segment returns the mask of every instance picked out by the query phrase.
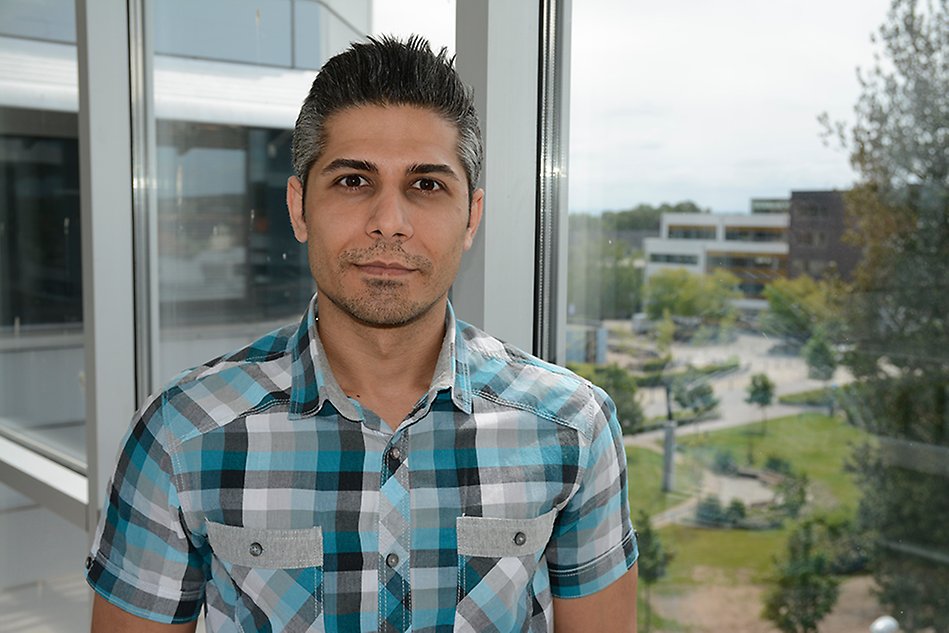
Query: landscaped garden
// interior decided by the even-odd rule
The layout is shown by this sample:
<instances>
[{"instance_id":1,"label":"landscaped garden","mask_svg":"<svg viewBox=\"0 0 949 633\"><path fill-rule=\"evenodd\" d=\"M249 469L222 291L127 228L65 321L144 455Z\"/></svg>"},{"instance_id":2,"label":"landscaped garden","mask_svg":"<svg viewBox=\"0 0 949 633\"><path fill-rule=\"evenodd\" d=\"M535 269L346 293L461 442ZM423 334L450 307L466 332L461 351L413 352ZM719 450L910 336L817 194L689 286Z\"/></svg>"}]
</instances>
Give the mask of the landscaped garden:
<instances>
[{"instance_id":1,"label":"landscaped garden","mask_svg":"<svg viewBox=\"0 0 949 633\"><path fill-rule=\"evenodd\" d=\"M663 526L656 530L665 548L674 554L662 578L653 585L654 618L650 629L666 631L689 630L690 622L694 627L696 614L681 611L680 606L692 611L698 604L732 610L738 627L742 616L755 623L753 630L771 630L760 617L763 596L776 574L775 561L785 555L787 541L794 528L809 517L826 516L842 521L853 517L859 494L845 466L856 444L867 440L864 432L837 418L815 413L806 413L733 428L678 438L677 492L661 493L662 453L641 448L627 449L630 466L630 500L634 518L642 508L651 516L685 501L699 492L702 471L712 472L724 454L744 477L765 473L769 485L797 477L806 484L805 502L792 515L783 514L779 497L771 507L756 510L777 518L770 529L715 528L676 524ZM736 608L735 600L745 603Z\"/></svg>"}]
</instances>

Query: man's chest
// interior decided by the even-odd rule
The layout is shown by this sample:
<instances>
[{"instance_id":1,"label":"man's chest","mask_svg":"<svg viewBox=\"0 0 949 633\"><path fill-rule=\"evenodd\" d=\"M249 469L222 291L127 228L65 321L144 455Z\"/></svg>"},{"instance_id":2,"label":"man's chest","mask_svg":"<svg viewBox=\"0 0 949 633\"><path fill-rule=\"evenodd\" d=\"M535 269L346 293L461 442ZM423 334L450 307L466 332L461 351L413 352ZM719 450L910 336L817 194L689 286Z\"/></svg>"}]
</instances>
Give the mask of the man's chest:
<instances>
[{"instance_id":1,"label":"man's chest","mask_svg":"<svg viewBox=\"0 0 949 633\"><path fill-rule=\"evenodd\" d=\"M182 449L176 465L185 520L208 561L213 582L208 597L247 621L264 619L287 629L303 613L344 630L434 630L451 624L469 605L489 621L521 625L535 617L545 621L549 603L543 555L558 510L572 495L578 478L579 446L574 430L510 410L483 411L470 415L436 407L423 419L391 434L331 415L290 422L281 413L266 413L235 422ZM299 630L323 630L307 625Z\"/></svg>"}]
</instances>

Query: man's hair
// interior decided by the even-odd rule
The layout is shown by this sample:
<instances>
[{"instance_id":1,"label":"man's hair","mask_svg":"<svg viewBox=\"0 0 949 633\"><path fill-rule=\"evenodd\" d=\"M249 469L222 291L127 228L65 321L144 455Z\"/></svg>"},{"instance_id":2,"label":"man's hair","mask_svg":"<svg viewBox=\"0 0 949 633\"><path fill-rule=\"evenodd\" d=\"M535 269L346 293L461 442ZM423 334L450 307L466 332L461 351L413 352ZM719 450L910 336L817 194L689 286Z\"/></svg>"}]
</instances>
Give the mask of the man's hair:
<instances>
[{"instance_id":1,"label":"man's hair","mask_svg":"<svg viewBox=\"0 0 949 633\"><path fill-rule=\"evenodd\" d=\"M458 156L467 176L469 199L480 177L483 158L483 149L479 124L471 89L462 82L444 48L437 55L433 53L428 42L420 36L412 36L404 42L389 35L377 39L370 37L366 43L355 43L347 50L329 59L319 71L303 104L295 125L292 143L292 161L294 172L305 186L308 172L324 150L326 142L326 121L332 114L348 108L369 105L391 106L402 105L429 109L457 128L458 134Z\"/></svg>"}]
</instances>

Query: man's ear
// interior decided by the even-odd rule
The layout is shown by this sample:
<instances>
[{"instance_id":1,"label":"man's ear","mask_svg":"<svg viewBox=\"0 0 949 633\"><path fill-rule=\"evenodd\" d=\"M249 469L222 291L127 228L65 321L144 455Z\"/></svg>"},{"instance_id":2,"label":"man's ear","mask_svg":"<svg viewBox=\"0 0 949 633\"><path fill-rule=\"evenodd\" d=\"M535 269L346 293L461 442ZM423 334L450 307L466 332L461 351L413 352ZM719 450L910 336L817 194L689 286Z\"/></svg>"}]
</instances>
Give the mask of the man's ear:
<instances>
[{"instance_id":1,"label":"man's ear","mask_svg":"<svg viewBox=\"0 0 949 633\"><path fill-rule=\"evenodd\" d=\"M483 216L484 194L484 189L478 188L473 192L469 209L468 225L466 231L464 243L464 251L469 250L472 244Z\"/></svg>"},{"instance_id":2,"label":"man's ear","mask_svg":"<svg viewBox=\"0 0 949 633\"><path fill-rule=\"evenodd\" d=\"M304 216L303 185L298 176L292 176L288 179L287 186L287 205L290 219L294 235L298 242L303 243L307 242L307 233L306 220Z\"/></svg>"}]
</instances>

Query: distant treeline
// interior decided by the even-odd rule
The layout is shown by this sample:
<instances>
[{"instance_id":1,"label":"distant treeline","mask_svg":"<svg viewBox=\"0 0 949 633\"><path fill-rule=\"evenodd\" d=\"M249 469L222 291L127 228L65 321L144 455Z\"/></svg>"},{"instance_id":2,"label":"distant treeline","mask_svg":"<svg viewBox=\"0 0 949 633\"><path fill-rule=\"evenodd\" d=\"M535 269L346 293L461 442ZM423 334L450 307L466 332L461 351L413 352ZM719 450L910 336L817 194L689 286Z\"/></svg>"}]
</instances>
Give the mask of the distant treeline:
<instances>
[{"instance_id":1,"label":"distant treeline","mask_svg":"<svg viewBox=\"0 0 949 633\"><path fill-rule=\"evenodd\" d=\"M673 204L663 203L657 206L646 204L640 204L630 209L617 211L611 210L598 214L588 213L570 213L570 230L597 229L607 232L636 230L643 231L653 230L658 231L660 227L660 216L665 213L709 213L710 209L700 207L692 201L684 201Z\"/></svg>"}]
</instances>

